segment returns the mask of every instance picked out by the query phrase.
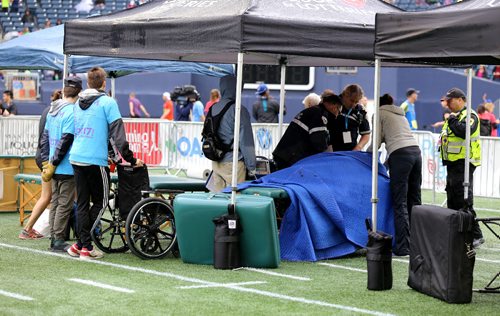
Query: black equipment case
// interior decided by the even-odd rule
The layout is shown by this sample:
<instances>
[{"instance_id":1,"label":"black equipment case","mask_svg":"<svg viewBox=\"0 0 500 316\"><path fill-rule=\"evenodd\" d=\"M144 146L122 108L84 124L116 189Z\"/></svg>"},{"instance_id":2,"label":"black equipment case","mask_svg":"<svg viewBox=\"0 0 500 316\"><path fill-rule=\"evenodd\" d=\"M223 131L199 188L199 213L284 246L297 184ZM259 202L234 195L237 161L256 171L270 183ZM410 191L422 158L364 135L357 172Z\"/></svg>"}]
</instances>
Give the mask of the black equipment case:
<instances>
[{"instance_id":1,"label":"black equipment case","mask_svg":"<svg viewBox=\"0 0 500 316\"><path fill-rule=\"evenodd\" d=\"M135 167L129 166L117 165L118 177L118 206L121 218L125 220L133 206L142 199L141 191L145 191L150 190L149 176L147 166L139 167L133 168Z\"/></svg>"},{"instance_id":2,"label":"black equipment case","mask_svg":"<svg viewBox=\"0 0 500 316\"><path fill-rule=\"evenodd\" d=\"M470 303L472 299L473 273L475 261L475 252L472 248L473 237L472 232L474 217L470 212L458 211L430 205L420 205L414 207L412 211L411 224L410 261L408 285L419 292L432 296L450 303Z\"/></svg>"}]
</instances>

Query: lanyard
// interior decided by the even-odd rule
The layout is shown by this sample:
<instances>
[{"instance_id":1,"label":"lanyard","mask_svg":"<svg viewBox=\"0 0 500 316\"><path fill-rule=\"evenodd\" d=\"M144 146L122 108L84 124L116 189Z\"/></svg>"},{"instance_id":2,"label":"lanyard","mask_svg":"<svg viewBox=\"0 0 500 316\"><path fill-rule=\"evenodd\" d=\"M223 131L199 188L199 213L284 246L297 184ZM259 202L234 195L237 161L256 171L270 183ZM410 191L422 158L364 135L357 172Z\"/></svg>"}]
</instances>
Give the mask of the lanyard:
<instances>
[{"instance_id":1,"label":"lanyard","mask_svg":"<svg viewBox=\"0 0 500 316\"><path fill-rule=\"evenodd\" d=\"M348 124L349 116L352 110L352 107L347 113L345 117L345 128L347 131L348 127Z\"/></svg>"}]
</instances>

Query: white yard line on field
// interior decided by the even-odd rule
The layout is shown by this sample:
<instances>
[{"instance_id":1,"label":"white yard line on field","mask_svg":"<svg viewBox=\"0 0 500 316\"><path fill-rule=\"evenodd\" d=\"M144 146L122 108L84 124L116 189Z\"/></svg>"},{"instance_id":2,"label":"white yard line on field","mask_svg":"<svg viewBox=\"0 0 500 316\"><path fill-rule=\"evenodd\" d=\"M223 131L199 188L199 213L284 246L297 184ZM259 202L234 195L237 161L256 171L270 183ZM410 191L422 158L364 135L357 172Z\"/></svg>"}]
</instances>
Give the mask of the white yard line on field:
<instances>
[{"instance_id":1,"label":"white yard line on field","mask_svg":"<svg viewBox=\"0 0 500 316\"><path fill-rule=\"evenodd\" d=\"M179 289L193 289L204 288L217 287L221 287L240 286L247 285L264 284L268 282L262 281L248 281L250 282L230 283L226 283L218 285L201 285L183 286L176 287Z\"/></svg>"},{"instance_id":2,"label":"white yard line on field","mask_svg":"<svg viewBox=\"0 0 500 316\"><path fill-rule=\"evenodd\" d=\"M224 285L221 283L211 282L195 278L187 277L167 272L164 272L119 264L97 260L81 260L71 257L68 255L56 253L12 245L10 244L0 243L0 247L43 255L50 256L72 260L77 260L85 264L93 264L112 267L129 271L137 272L170 278L182 281L206 285ZM243 287L235 285L233 286L230 285L223 288L231 289L240 292L252 293L262 296L276 298L282 300L291 301L306 304L328 307L345 311L378 316L392 316L392 314L349 306L308 299L299 297L290 296L272 292Z\"/></svg>"},{"instance_id":3,"label":"white yard line on field","mask_svg":"<svg viewBox=\"0 0 500 316\"><path fill-rule=\"evenodd\" d=\"M302 281L310 281L311 279L307 277L303 277L286 274L280 273L275 272L267 270L255 268L245 267L241 267L243 268L238 268L234 270L244 270L256 272L274 276L292 279Z\"/></svg>"},{"instance_id":4,"label":"white yard line on field","mask_svg":"<svg viewBox=\"0 0 500 316\"><path fill-rule=\"evenodd\" d=\"M317 264L320 265L327 266L329 267L343 269L351 271L361 272L363 273L367 273L367 270L355 268L340 265L334 264L321 262Z\"/></svg>"},{"instance_id":5,"label":"white yard line on field","mask_svg":"<svg viewBox=\"0 0 500 316\"><path fill-rule=\"evenodd\" d=\"M7 292L7 291L0 290L0 295L1 295L12 298L20 300L29 301L33 301L34 299L30 297L15 293L11 292Z\"/></svg>"},{"instance_id":6,"label":"white yard line on field","mask_svg":"<svg viewBox=\"0 0 500 316\"><path fill-rule=\"evenodd\" d=\"M87 285L101 288L114 291L126 293L135 293L135 291L126 288L118 287L111 285L106 284L97 282L90 280L86 280L75 278L71 278L67 280L70 281L78 283Z\"/></svg>"}]
</instances>

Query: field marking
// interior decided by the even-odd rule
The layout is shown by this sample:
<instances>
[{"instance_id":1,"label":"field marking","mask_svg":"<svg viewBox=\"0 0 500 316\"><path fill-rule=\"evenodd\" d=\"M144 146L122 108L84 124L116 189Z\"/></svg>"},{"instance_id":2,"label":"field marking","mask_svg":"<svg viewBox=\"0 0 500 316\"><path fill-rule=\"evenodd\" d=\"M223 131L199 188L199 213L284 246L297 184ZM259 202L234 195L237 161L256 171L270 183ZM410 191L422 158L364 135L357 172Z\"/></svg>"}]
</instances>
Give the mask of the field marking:
<instances>
[{"instance_id":1,"label":"field marking","mask_svg":"<svg viewBox=\"0 0 500 316\"><path fill-rule=\"evenodd\" d=\"M481 247L481 249L489 251L500 252L500 248L496 248L484 247L485 246Z\"/></svg>"},{"instance_id":2,"label":"field marking","mask_svg":"<svg viewBox=\"0 0 500 316\"><path fill-rule=\"evenodd\" d=\"M6 296L12 298L20 300L29 301L33 301L34 299L30 297L15 293L11 292L7 292L7 291L0 290L0 295Z\"/></svg>"},{"instance_id":3,"label":"field marking","mask_svg":"<svg viewBox=\"0 0 500 316\"><path fill-rule=\"evenodd\" d=\"M262 269L246 267L241 267L243 268L238 268L233 270L244 270L256 272L274 276L282 277L296 280L303 281L310 281L311 279L307 277L302 277L286 274L279 273Z\"/></svg>"},{"instance_id":4,"label":"field marking","mask_svg":"<svg viewBox=\"0 0 500 316\"><path fill-rule=\"evenodd\" d=\"M175 288L182 289L192 289L205 288L220 287L237 286L248 285L261 284L265 284L268 282L262 281L251 281L247 282L233 283L228 283L217 285L202 285L184 286L180 286Z\"/></svg>"},{"instance_id":5,"label":"field marking","mask_svg":"<svg viewBox=\"0 0 500 316\"><path fill-rule=\"evenodd\" d=\"M408 259L392 258L392 260L396 262L409 263L409 260Z\"/></svg>"},{"instance_id":6,"label":"field marking","mask_svg":"<svg viewBox=\"0 0 500 316\"><path fill-rule=\"evenodd\" d=\"M344 266L329 263L325 263L321 262L317 264L320 265L327 266L329 267L343 269L351 271L353 271L367 273L367 270L355 268Z\"/></svg>"},{"instance_id":7,"label":"field marking","mask_svg":"<svg viewBox=\"0 0 500 316\"><path fill-rule=\"evenodd\" d=\"M495 209L481 208L473 208L476 210L480 211L484 211L496 213L500 213L500 210Z\"/></svg>"},{"instance_id":8,"label":"field marking","mask_svg":"<svg viewBox=\"0 0 500 316\"><path fill-rule=\"evenodd\" d=\"M125 293L135 293L135 291L126 288L118 287L115 286L89 280L85 280L76 278L71 278L67 280L70 281L78 283L87 285L101 288Z\"/></svg>"},{"instance_id":9,"label":"field marking","mask_svg":"<svg viewBox=\"0 0 500 316\"><path fill-rule=\"evenodd\" d=\"M85 264L93 264L106 266L123 269L125 270L167 277L183 281L207 285L218 285L219 283L206 281L194 278L186 277L170 273L119 264L95 260L82 260L62 254L45 251L24 247L2 243L0 243L0 247L8 248L20 251L24 251L44 255L57 257L72 260L77 260ZM349 306L308 299L300 297L296 297L284 295L272 292L237 286L226 286L226 288L241 292L251 293L263 296L276 298L301 303L329 307L341 310L348 311L377 316L393 316L393 314L386 313L365 309Z\"/></svg>"}]
</instances>

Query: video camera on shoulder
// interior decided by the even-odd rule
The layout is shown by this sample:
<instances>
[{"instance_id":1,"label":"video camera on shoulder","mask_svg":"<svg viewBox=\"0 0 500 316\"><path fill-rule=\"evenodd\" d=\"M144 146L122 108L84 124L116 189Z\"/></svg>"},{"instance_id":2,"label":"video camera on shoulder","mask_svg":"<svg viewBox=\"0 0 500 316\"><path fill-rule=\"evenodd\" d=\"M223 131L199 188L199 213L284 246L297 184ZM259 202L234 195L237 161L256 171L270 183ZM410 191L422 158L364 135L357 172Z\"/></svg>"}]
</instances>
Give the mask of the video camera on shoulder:
<instances>
[{"instance_id":1,"label":"video camera on shoulder","mask_svg":"<svg viewBox=\"0 0 500 316\"><path fill-rule=\"evenodd\" d=\"M200 95L196 89L196 87L192 85L185 85L181 87L179 86L175 87L172 93L171 94L171 100L177 104L181 105L185 105L189 102L194 102L200 99Z\"/></svg>"}]
</instances>

